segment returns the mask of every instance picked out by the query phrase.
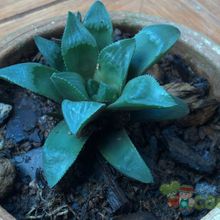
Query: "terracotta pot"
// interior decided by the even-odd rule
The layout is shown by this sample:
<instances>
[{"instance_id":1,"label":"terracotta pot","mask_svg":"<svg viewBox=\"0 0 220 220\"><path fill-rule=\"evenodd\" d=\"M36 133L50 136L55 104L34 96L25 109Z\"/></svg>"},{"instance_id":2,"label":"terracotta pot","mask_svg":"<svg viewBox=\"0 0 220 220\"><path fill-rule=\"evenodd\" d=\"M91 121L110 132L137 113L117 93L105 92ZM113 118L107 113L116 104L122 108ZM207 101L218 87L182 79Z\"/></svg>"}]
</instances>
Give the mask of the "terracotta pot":
<instances>
[{"instance_id":1,"label":"terracotta pot","mask_svg":"<svg viewBox=\"0 0 220 220\"><path fill-rule=\"evenodd\" d=\"M212 86L212 93L216 98L220 99L220 61L219 63L220 55L220 46L205 36L181 25L179 25L157 17L133 13L123 12L121 13L115 12L111 14L114 25L122 29L127 29L132 32L136 32L144 26L155 23L168 23L177 26L181 31L181 38L172 50L188 60L201 74L206 74L209 81ZM60 16L34 24L11 34L0 42L0 67L7 66L19 62L20 57L28 57L37 51L33 41L33 36L38 35L49 37L60 37L63 31L66 18L64 16Z\"/></svg>"},{"instance_id":2,"label":"terracotta pot","mask_svg":"<svg viewBox=\"0 0 220 220\"><path fill-rule=\"evenodd\" d=\"M161 23L168 23L177 26L181 31L181 38L172 50L179 54L189 62L192 66L196 68L198 73L205 74L210 83L212 94L215 98L220 99L220 46L215 43L203 35L185 27L168 21L161 18L133 13L124 12L122 13L111 13L114 26L119 27L123 30L125 29L135 33L141 28L150 24ZM66 17L64 16L60 16L34 24L9 35L0 42L0 67L8 66L12 64L19 63L20 58L28 57L36 52L36 48L33 41L33 36L38 35L49 37L61 37L64 28Z\"/></svg>"}]
</instances>

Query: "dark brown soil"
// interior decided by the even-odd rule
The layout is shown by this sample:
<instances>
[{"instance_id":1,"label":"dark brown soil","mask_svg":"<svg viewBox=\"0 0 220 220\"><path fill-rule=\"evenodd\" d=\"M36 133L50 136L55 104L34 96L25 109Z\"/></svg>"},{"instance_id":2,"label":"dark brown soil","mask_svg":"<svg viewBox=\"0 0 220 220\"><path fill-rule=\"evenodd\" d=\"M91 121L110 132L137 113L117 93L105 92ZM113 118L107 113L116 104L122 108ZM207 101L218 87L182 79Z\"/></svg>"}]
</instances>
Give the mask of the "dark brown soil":
<instances>
[{"instance_id":1,"label":"dark brown soil","mask_svg":"<svg viewBox=\"0 0 220 220\"><path fill-rule=\"evenodd\" d=\"M17 169L17 177L14 189L1 204L6 209L18 219L79 219L86 220L111 219L118 216L142 211L152 213L158 219L164 220L181 219L199 220L207 213L209 209L195 210L187 216L183 216L180 210L168 207L167 198L160 193L159 187L163 184L176 180L183 184L192 185L195 189L203 184L213 189L212 193L215 197L220 196L220 151L220 128L219 103L209 96L209 84L192 65L176 54L169 54L152 68L151 72L171 93L184 99L190 105L190 115L180 120L159 123L153 122L127 124L126 128L133 142L152 171L155 179L155 184L143 184L132 180L122 175L106 163L99 154L95 153L92 147L86 148L81 154L77 161L60 183L53 189L49 189L43 175L41 163L39 157L44 142L50 131L60 119L59 107L49 100L13 85L0 81L0 102L8 103L13 106L13 112L4 125L0 129L0 134L4 134L6 146L0 153L0 157L6 157L12 160ZM115 40L131 36L115 29ZM38 53L32 60L42 62L42 57ZM141 219L133 216L132 219ZM126 219L121 217L116 219ZM200 191L196 190L198 195Z\"/></svg>"}]
</instances>

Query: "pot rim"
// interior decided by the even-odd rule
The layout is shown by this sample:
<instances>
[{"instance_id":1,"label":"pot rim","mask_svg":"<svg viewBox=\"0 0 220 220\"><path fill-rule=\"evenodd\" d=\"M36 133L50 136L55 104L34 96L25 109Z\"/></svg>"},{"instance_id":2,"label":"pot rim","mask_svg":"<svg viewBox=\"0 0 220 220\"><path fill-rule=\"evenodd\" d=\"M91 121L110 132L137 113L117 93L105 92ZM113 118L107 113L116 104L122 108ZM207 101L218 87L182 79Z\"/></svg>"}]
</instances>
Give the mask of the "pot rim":
<instances>
[{"instance_id":1,"label":"pot rim","mask_svg":"<svg viewBox=\"0 0 220 220\"><path fill-rule=\"evenodd\" d=\"M220 99L220 64L219 60L220 56L220 45L219 45L209 38L201 33L195 31L182 25L167 20L160 17L137 13L129 12L110 12L114 26L120 27L124 27L128 28L133 31L137 31L147 25L154 24L170 24L174 25L180 29L181 33L181 38L177 43L172 50L178 50L182 56L191 62L201 73L206 75L212 86L212 93L216 98ZM66 15L62 16L58 16L35 23L10 34L0 40L0 67L5 66L4 64L6 60L11 60L11 54L15 56L12 58L16 60L16 56L27 44L31 45L28 50L35 48L33 41L33 37L37 35L41 35L46 37L51 35L53 32L53 36L59 36L63 31L66 19Z\"/></svg>"},{"instance_id":2,"label":"pot rim","mask_svg":"<svg viewBox=\"0 0 220 220\"><path fill-rule=\"evenodd\" d=\"M112 21L115 26L126 27L132 30L136 31L147 25L159 23L171 24L176 26L180 29L181 33L181 37L177 45L173 49L173 50L177 49L182 52L182 55L188 59L193 63L195 62L197 68L201 70L208 73L207 75L213 87L213 93L215 97L220 99L220 64L219 60L220 56L220 46L212 40L203 34L181 25L162 18L160 17L137 13L129 12L111 12ZM65 15L43 20L27 26L16 31L11 33L0 40L0 67L4 65L4 59L10 59L11 55L20 51L28 44L33 43L33 37L37 35L50 36L52 32L55 36L60 34L64 28L65 23L66 19L66 15ZM189 57L184 51L191 51ZM198 63L197 59L201 60Z\"/></svg>"}]
</instances>

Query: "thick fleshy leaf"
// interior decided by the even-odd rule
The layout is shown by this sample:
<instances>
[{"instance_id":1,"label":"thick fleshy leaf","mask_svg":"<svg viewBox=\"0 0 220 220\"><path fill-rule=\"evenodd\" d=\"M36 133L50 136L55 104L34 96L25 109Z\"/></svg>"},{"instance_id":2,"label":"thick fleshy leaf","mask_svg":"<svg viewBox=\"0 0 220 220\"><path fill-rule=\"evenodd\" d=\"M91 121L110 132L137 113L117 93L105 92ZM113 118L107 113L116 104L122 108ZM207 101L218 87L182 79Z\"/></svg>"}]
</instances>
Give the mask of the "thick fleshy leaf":
<instances>
[{"instance_id":1,"label":"thick fleshy leaf","mask_svg":"<svg viewBox=\"0 0 220 220\"><path fill-rule=\"evenodd\" d=\"M108 107L109 109L118 110L137 110L153 108L166 108L175 106L176 104L171 95L167 93L165 89L161 86L159 84L152 76L148 75L144 75L135 78L129 81L126 85L123 91L121 96L112 104Z\"/></svg>"},{"instance_id":2,"label":"thick fleshy leaf","mask_svg":"<svg viewBox=\"0 0 220 220\"><path fill-rule=\"evenodd\" d=\"M91 98L95 101L98 102L107 103L111 103L115 101L118 98L119 94L117 90L113 87L104 83L95 81L96 80L90 79L87 84L87 88Z\"/></svg>"},{"instance_id":3,"label":"thick fleshy leaf","mask_svg":"<svg viewBox=\"0 0 220 220\"><path fill-rule=\"evenodd\" d=\"M54 73L51 78L57 90L63 98L64 99L68 99L74 101L84 101L89 99L85 86L85 84L84 80L79 74L71 72L60 72L58 73Z\"/></svg>"},{"instance_id":4,"label":"thick fleshy leaf","mask_svg":"<svg viewBox=\"0 0 220 220\"><path fill-rule=\"evenodd\" d=\"M55 87L51 81L50 78L53 73L58 71L54 69L37 63L22 63L0 69L0 79L6 80L22 87L49 98L55 101L60 102L61 98Z\"/></svg>"},{"instance_id":5,"label":"thick fleshy leaf","mask_svg":"<svg viewBox=\"0 0 220 220\"><path fill-rule=\"evenodd\" d=\"M122 173L127 176L142 182L147 183L151 183L153 182L153 178L149 169L145 163L135 147L126 133L127 132L123 130L121 131L115 131L111 133L109 133L102 139L100 144L99 145L99 149L104 158L114 167Z\"/></svg>"},{"instance_id":6,"label":"thick fleshy leaf","mask_svg":"<svg viewBox=\"0 0 220 220\"><path fill-rule=\"evenodd\" d=\"M155 63L174 45L179 38L180 36L180 31L175 27L171 25L165 24L160 24L158 25L154 25L148 26L143 29L137 34L136 34L134 38L136 42L136 47L134 55L131 61L131 64L129 70L129 77L131 78L142 74Z\"/></svg>"},{"instance_id":7,"label":"thick fleshy leaf","mask_svg":"<svg viewBox=\"0 0 220 220\"><path fill-rule=\"evenodd\" d=\"M93 36L89 32L81 23L79 20L73 13L69 12L66 25L63 36L61 49L65 65L66 65L67 71L79 73L81 75L86 79L92 78L96 67L97 60L98 54L98 50L96 42Z\"/></svg>"},{"instance_id":8,"label":"thick fleshy leaf","mask_svg":"<svg viewBox=\"0 0 220 220\"><path fill-rule=\"evenodd\" d=\"M135 49L135 43L134 39L125 39L127 40L122 40L114 43L109 46L105 47L100 53L99 57L98 58L98 63L94 78L96 81L104 83L113 87L120 93L126 81L129 65Z\"/></svg>"},{"instance_id":9,"label":"thick fleshy leaf","mask_svg":"<svg viewBox=\"0 0 220 220\"><path fill-rule=\"evenodd\" d=\"M91 121L95 119L100 112L104 109L105 105L105 104L89 101L85 101L75 102L67 100L62 101L62 110L64 117L65 120L70 130L74 135L79 136L83 128Z\"/></svg>"},{"instance_id":10,"label":"thick fleshy leaf","mask_svg":"<svg viewBox=\"0 0 220 220\"><path fill-rule=\"evenodd\" d=\"M131 120L136 122L155 121L160 121L177 119L181 118L185 116L189 113L189 109L187 104L183 101L180 99L176 97L173 97L176 103L176 105L170 108L154 109L148 109L144 110L136 111L131 112Z\"/></svg>"},{"instance_id":11,"label":"thick fleshy leaf","mask_svg":"<svg viewBox=\"0 0 220 220\"><path fill-rule=\"evenodd\" d=\"M113 29L111 19L105 7L101 1L95 1L94 3L89 10L86 15L83 22L84 25L90 32L92 34L96 40L99 50L103 49L103 48L112 43L112 35Z\"/></svg>"},{"instance_id":12,"label":"thick fleshy leaf","mask_svg":"<svg viewBox=\"0 0 220 220\"><path fill-rule=\"evenodd\" d=\"M46 61L50 66L60 71L62 71L65 69L63 59L61 53L61 48L58 44L51 40L48 40L42 37L38 36L37 35L34 39L36 45Z\"/></svg>"},{"instance_id":13,"label":"thick fleshy leaf","mask_svg":"<svg viewBox=\"0 0 220 220\"><path fill-rule=\"evenodd\" d=\"M80 152L88 138L89 137L77 138L71 134L68 127L64 121L61 121L51 132L48 137L44 145L43 150L43 167L46 178L48 183L51 188L58 183L70 167L75 161Z\"/></svg>"}]
</instances>

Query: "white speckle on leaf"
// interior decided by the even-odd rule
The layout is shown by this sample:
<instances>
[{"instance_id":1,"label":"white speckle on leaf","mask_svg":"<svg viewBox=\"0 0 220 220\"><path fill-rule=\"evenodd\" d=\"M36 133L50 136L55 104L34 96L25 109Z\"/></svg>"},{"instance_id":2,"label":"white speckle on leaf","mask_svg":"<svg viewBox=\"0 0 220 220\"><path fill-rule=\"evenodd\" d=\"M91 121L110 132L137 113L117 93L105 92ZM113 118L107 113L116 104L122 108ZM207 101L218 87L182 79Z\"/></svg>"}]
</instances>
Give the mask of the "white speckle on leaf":
<instances>
[{"instance_id":1,"label":"white speckle on leaf","mask_svg":"<svg viewBox=\"0 0 220 220\"><path fill-rule=\"evenodd\" d=\"M119 137L118 136L117 141L121 141L121 139L123 138Z\"/></svg>"}]
</instances>

